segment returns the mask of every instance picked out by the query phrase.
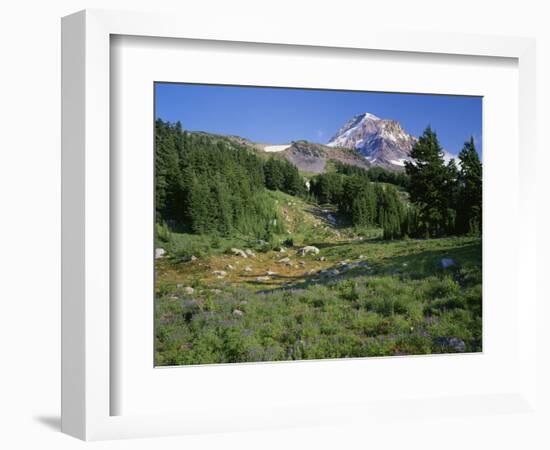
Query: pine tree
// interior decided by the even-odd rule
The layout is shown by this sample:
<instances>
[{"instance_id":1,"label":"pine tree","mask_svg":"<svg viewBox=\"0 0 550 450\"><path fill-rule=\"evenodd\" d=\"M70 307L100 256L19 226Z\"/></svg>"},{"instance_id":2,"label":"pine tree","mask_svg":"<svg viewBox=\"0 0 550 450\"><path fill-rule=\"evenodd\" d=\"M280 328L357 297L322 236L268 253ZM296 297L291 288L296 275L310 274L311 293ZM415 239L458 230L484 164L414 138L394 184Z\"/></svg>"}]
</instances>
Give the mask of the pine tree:
<instances>
[{"instance_id":1,"label":"pine tree","mask_svg":"<svg viewBox=\"0 0 550 450\"><path fill-rule=\"evenodd\" d=\"M179 204L181 200L180 193L182 183L179 165L179 159L175 137L171 130L170 125L159 119L156 122L155 156L155 206L157 218L157 222L161 223L165 220L177 220L179 217Z\"/></svg>"},{"instance_id":2,"label":"pine tree","mask_svg":"<svg viewBox=\"0 0 550 450\"><path fill-rule=\"evenodd\" d=\"M283 190L285 180L285 176L283 170L282 164L276 158L271 158L265 163L264 168L265 179L266 187L271 190Z\"/></svg>"},{"instance_id":3,"label":"pine tree","mask_svg":"<svg viewBox=\"0 0 550 450\"><path fill-rule=\"evenodd\" d=\"M482 165L475 147L473 136L469 141L465 142L464 146L459 154L460 166L460 172L458 176L459 186L458 192L457 221L457 228L460 233L480 233L482 230Z\"/></svg>"},{"instance_id":4,"label":"pine tree","mask_svg":"<svg viewBox=\"0 0 550 450\"><path fill-rule=\"evenodd\" d=\"M449 194L452 185L451 170L444 164L443 153L436 134L431 128L427 127L423 134L414 146L411 153L414 162L405 162L406 172L409 177L409 192L411 201L417 206L418 210L420 231L427 237L441 236L449 231L449 225L452 221Z\"/></svg>"},{"instance_id":5,"label":"pine tree","mask_svg":"<svg viewBox=\"0 0 550 450\"><path fill-rule=\"evenodd\" d=\"M378 208L379 224L383 229L384 239L392 239L401 238L403 235L401 228L404 216L404 209L396 189L391 184L383 187L381 186L378 192L379 200Z\"/></svg>"},{"instance_id":6,"label":"pine tree","mask_svg":"<svg viewBox=\"0 0 550 450\"><path fill-rule=\"evenodd\" d=\"M456 234L456 223L457 209L459 194L459 186L458 182L459 172L454 158L451 158L446 167L447 173L447 181L445 187L444 194L447 199L447 223L445 224L446 234Z\"/></svg>"},{"instance_id":7,"label":"pine tree","mask_svg":"<svg viewBox=\"0 0 550 450\"><path fill-rule=\"evenodd\" d=\"M214 229L214 219L212 216L215 208L211 205L211 193L207 183L199 182L201 181L194 176L187 190L187 206L186 215L188 219L188 224L192 231L199 234L206 233Z\"/></svg>"}]
</instances>

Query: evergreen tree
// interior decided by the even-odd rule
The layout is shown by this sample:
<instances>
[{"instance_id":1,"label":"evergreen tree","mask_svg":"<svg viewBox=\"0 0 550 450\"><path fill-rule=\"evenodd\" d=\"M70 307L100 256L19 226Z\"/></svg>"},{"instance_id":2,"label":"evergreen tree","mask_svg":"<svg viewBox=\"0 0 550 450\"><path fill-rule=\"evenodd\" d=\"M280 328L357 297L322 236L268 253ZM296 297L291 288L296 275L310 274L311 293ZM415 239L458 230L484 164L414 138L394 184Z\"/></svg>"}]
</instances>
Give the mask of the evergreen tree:
<instances>
[{"instance_id":1,"label":"evergreen tree","mask_svg":"<svg viewBox=\"0 0 550 450\"><path fill-rule=\"evenodd\" d=\"M394 186L388 185L382 187L381 185L377 193L379 198L378 201L378 210L379 224L383 229L383 233L384 239L392 239L401 238L403 235L401 228L404 215L404 209L402 203Z\"/></svg>"},{"instance_id":2,"label":"evergreen tree","mask_svg":"<svg viewBox=\"0 0 550 450\"><path fill-rule=\"evenodd\" d=\"M264 170L266 187L271 190L281 190L282 192L285 182L285 177L284 170L283 166L280 161L274 158L270 158L264 165Z\"/></svg>"},{"instance_id":3,"label":"evergreen tree","mask_svg":"<svg viewBox=\"0 0 550 450\"><path fill-rule=\"evenodd\" d=\"M284 192L285 192L291 195L302 196L306 195L306 186L304 181L297 168L292 164L287 162L285 165L285 169Z\"/></svg>"},{"instance_id":4,"label":"evergreen tree","mask_svg":"<svg viewBox=\"0 0 550 450\"><path fill-rule=\"evenodd\" d=\"M285 160L272 157L264 164L264 174L266 187L271 190L279 190L291 195L304 196L306 195L306 188L305 183L296 166Z\"/></svg>"},{"instance_id":5,"label":"evergreen tree","mask_svg":"<svg viewBox=\"0 0 550 450\"><path fill-rule=\"evenodd\" d=\"M155 156L155 177L156 181L155 202L155 206L157 218L157 222L162 223L163 220L177 220L180 216L181 211L179 207L181 199L180 192L182 183L177 145L175 137L170 128L169 124L158 119L156 123Z\"/></svg>"},{"instance_id":6,"label":"evergreen tree","mask_svg":"<svg viewBox=\"0 0 550 450\"><path fill-rule=\"evenodd\" d=\"M447 171L447 182L445 186L444 194L447 199L447 223L445 224L446 234L452 234L456 233L456 227L457 207L459 195L459 186L458 182L459 172L454 158L451 158L446 167Z\"/></svg>"},{"instance_id":7,"label":"evergreen tree","mask_svg":"<svg viewBox=\"0 0 550 450\"><path fill-rule=\"evenodd\" d=\"M311 185L310 189L312 193L317 199L319 203L323 204L327 203L338 204L343 192L343 184L345 177L339 173L329 172L315 176L311 181Z\"/></svg>"},{"instance_id":8,"label":"evergreen tree","mask_svg":"<svg viewBox=\"0 0 550 450\"><path fill-rule=\"evenodd\" d=\"M460 233L481 233L482 229L482 165L475 147L473 137L465 143L459 155L460 165L460 171L458 178L457 225L457 231Z\"/></svg>"},{"instance_id":9,"label":"evergreen tree","mask_svg":"<svg viewBox=\"0 0 550 450\"><path fill-rule=\"evenodd\" d=\"M195 233L206 233L213 230L214 226L214 217L213 219L214 208L211 203L210 190L208 184L201 182L194 176L187 190L187 196L186 222L190 229Z\"/></svg>"},{"instance_id":10,"label":"evergreen tree","mask_svg":"<svg viewBox=\"0 0 550 450\"><path fill-rule=\"evenodd\" d=\"M411 153L414 162L405 162L406 172L409 177L409 192L411 201L418 207L419 230L425 237L437 237L448 233L453 217L449 195L453 182L450 168L444 164L443 153L436 134L431 128L427 127L423 134L414 146Z\"/></svg>"},{"instance_id":11,"label":"evergreen tree","mask_svg":"<svg viewBox=\"0 0 550 450\"><path fill-rule=\"evenodd\" d=\"M374 191L368 178L358 174L346 177L343 183L342 193L338 202L339 212L346 214L350 214L353 224L357 226L363 226L374 225L376 218L376 199Z\"/></svg>"}]
</instances>

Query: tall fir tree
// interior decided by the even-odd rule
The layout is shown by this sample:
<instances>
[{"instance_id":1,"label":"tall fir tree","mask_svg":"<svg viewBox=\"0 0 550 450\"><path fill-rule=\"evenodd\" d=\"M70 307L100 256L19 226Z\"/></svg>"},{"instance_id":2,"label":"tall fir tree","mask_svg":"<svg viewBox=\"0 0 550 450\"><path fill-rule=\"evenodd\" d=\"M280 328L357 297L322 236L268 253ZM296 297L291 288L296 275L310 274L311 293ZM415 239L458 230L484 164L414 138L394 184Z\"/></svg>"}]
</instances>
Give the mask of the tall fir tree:
<instances>
[{"instance_id":1,"label":"tall fir tree","mask_svg":"<svg viewBox=\"0 0 550 450\"><path fill-rule=\"evenodd\" d=\"M431 127L427 127L412 149L411 156L415 161L405 163L406 172L409 177L409 192L411 200L418 208L419 232L426 237L437 237L447 234L452 227L453 215L451 208L451 200L449 196L453 183L451 171L444 163L443 152L436 135Z\"/></svg>"},{"instance_id":2,"label":"tall fir tree","mask_svg":"<svg viewBox=\"0 0 550 450\"><path fill-rule=\"evenodd\" d=\"M158 118L156 123L155 150L155 177L156 181L155 202L157 221L170 220L174 221L180 218L180 207L181 197L180 195L182 183L181 174L179 163L178 144L176 136L172 131L170 124Z\"/></svg>"},{"instance_id":3,"label":"tall fir tree","mask_svg":"<svg viewBox=\"0 0 550 450\"><path fill-rule=\"evenodd\" d=\"M459 187L458 191L457 210L457 231L460 233L481 233L482 229L482 164L480 160L472 137L466 142L459 154L460 166L460 171L458 177L458 183Z\"/></svg>"},{"instance_id":4,"label":"tall fir tree","mask_svg":"<svg viewBox=\"0 0 550 450\"><path fill-rule=\"evenodd\" d=\"M264 165L264 170L266 187L271 190L283 190L285 179L284 168L280 161L274 158L270 158Z\"/></svg>"}]
</instances>

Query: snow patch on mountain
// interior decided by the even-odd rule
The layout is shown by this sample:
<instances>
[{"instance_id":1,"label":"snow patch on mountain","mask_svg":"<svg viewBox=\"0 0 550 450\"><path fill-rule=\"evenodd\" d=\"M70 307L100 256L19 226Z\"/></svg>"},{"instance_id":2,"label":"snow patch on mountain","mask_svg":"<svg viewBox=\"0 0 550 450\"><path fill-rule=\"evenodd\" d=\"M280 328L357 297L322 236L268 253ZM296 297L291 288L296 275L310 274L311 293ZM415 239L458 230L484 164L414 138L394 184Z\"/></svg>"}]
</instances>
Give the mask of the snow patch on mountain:
<instances>
[{"instance_id":1,"label":"snow patch on mountain","mask_svg":"<svg viewBox=\"0 0 550 450\"><path fill-rule=\"evenodd\" d=\"M282 145L273 145L265 146L264 149L265 152L281 152L287 149L292 145L290 144L284 144Z\"/></svg>"},{"instance_id":2,"label":"snow patch on mountain","mask_svg":"<svg viewBox=\"0 0 550 450\"><path fill-rule=\"evenodd\" d=\"M389 161L391 164L404 167L405 166L405 162L410 160L411 159L402 158L398 160L391 160Z\"/></svg>"}]
</instances>

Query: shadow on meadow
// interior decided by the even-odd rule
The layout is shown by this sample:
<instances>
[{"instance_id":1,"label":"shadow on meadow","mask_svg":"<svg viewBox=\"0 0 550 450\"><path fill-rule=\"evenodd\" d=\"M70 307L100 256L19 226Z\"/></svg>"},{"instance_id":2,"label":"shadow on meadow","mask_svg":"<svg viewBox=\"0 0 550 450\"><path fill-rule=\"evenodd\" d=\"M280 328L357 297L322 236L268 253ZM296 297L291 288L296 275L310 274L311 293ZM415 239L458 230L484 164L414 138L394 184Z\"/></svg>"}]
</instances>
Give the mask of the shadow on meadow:
<instances>
[{"instance_id":1,"label":"shadow on meadow","mask_svg":"<svg viewBox=\"0 0 550 450\"><path fill-rule=\"evenodd\" d=\"M338 251L343 260L326 268L315 274L304 276L305 275L288 276L274 275L272 279L283 279L287 281L286 285L279 287L258 291L258 293L266 293L289 289L306 289L313 285L322 285L333 284L343 280L347 280L367 276L394 276L411 279L421 279L428 276L441 276L452 275L460 281L459 273L461 268L466 267L481 270L481 242L458 244L458 246L436 250L427 250L399 255L384 257L371 263L368 257L364 259L364 266L356 262L345 262L350 260L345 258L350 252L343 253ZM328 243L323 246L319 243L319 248L334 250L340 247L350 246L349 242L342 243ZM452 259L456 264L446 269L441 267L441 259ZM264 283L252 280L246 283L260 286ZM377 245L386 243L391 244L391 240L383 242L377 242ZM352 260L358 257L354 254Z\"/></svg>"}]
</instances>

